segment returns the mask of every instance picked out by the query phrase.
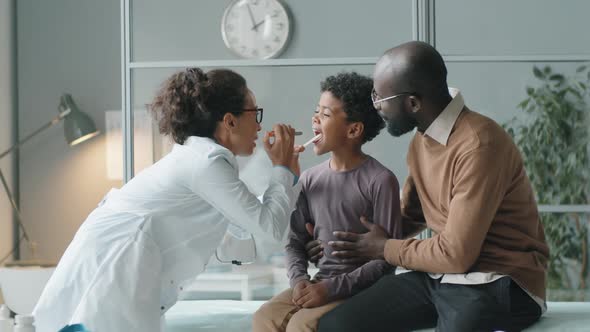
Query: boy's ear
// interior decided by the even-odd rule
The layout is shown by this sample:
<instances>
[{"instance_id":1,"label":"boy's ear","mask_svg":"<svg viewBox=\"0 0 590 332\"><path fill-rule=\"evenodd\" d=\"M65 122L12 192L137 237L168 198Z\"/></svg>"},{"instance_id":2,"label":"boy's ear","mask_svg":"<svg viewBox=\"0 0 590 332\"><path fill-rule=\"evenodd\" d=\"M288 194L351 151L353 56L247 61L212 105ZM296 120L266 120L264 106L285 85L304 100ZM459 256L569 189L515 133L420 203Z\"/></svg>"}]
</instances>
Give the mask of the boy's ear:
<instances>
[{"instance_id":1,"label":"boy's ear","mask_svg":"<svg viewBox=\"0 0 590 332\"><path fill-rule=\"evenodd\" d=\"M348 127L348 130L347 137L351 139L362 137L362 136L364 132L364 124L361 122L353 122L355 123L351 123Z\"/></svg>"}]
</instances>

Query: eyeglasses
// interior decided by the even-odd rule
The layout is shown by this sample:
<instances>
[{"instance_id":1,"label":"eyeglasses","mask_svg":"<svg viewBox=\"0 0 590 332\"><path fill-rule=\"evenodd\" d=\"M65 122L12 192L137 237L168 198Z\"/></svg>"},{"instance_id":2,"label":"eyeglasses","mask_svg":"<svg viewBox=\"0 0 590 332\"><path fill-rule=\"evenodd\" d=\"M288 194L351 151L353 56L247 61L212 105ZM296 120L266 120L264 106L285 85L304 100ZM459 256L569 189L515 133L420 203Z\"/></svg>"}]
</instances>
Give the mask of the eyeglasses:
<instances>
[{"instance_id":1,"label":"eyeglasses","mask_svg":"<svg viewBox=\"0 0 590 332\"><path fill-rule=\"evenodd\" d=\"M251 112L256 112L256 121L259 125L262 121L263 117L263 108L257 107L256 108L246 109L240 110L242 111L235 111L230 113L238 114L236 113Z\"/></svg>"},{"instance_id":2,"label":"eyeglasses","mask_svg":"<svg viewBox=\"0 0 590 332\"><path fill-rule=\"evenodd\" d=\"M390 100L399 97L407 95L417 95L416 93L408 92L404 92L387 97L383 98L380 98L376 92L374 88L373 87L371 94L372 101L376 109L380 110L382 105L380 104L384 101Z\"/></svg>"}]
</instances>

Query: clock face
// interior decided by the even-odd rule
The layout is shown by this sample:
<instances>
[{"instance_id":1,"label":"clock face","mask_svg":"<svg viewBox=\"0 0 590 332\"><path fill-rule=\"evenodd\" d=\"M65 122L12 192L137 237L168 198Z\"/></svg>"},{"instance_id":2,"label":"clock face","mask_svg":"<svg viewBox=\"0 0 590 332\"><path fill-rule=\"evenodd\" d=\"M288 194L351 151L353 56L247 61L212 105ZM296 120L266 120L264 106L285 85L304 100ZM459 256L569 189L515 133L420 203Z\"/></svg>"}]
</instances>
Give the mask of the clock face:
<instances>
[{"instance_id":1,"label":"clock face","mask_svg":"<svg viewBox=\"0 0 590 332\"><path fill-rule=\"evenodd\" d=\"M226 9L223 17L221 31L226 46L234 53L242 58L253 59L265 59L275 57L283 51L289 39L291 30L289 13L283 5L277 0L234 0Z\"/></svg>"}]
</instances>

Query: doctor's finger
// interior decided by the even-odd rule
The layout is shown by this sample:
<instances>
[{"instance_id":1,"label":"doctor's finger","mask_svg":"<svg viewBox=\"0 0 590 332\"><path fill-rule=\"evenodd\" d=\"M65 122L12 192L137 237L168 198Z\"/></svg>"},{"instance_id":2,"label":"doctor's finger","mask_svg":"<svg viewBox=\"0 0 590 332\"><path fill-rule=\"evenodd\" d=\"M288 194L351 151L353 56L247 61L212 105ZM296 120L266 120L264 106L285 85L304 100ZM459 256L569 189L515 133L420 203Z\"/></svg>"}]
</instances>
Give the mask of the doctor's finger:
<instances>
[{"instance_id":1,"label":"doctor's finger","mask_svg":"<svg viewBox=\"0 0 590 332\"><path fill-rule=\"evenodd\" d=\"M275 143L279 142L283 142L286 138L287 135L285 125L281 124L275 124L273 128L273 130L275 133Z\"/></svg>"},{"instance_id":2,"label":"doctor's finger","mask_svg":"<svg viewBox=\"0 0 590 332\"><path fill-rule=\"evenodd\" d=\"M272 148L272 144L270 142L270 137L273 136L270 131L269 133L267 130L263 138L264 147L266 151L268 151Z\"/></svg>"},{"instance_id":3,"label":"doctor's finger","mask_svg":"<svg viewBox=\"0 0 590 332\"><path fill-rule=\"evenodd\" d=\"M288 124L287 128L289 139L291 145L294 145L295 137L295 129L289 125Z\"/></svg>"}]
</instances>

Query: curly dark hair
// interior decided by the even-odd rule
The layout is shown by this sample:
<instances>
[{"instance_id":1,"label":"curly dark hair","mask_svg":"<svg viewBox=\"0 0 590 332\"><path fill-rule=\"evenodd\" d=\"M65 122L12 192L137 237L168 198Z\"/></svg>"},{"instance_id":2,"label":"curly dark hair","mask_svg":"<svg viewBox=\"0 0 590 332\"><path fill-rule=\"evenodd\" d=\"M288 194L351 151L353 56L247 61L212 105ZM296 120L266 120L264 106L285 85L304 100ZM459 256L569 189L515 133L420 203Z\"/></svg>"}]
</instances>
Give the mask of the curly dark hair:
<instances>
[{"instance_id":1,"label":"curly dark hair","mask_svg":"<svg viewBox=\"0 0 590 332\"><path fill-rule=\"evenodd\" d=\"M189 136L196 136L213 138L217 123L222 120L225 113L232 113L241 111L245 103L246 95L248 93L246 81L239 73L226 69L218 69L205 72L199 68L189 68L174 74L165 81L161 89L148 108L152 113L159 125L160 134L170 135L176 143L183 144Z\"/></svg>"},{"instance_id":2,"label":"curly dark hair","mask_svg":"<svg viewBox=\"0 0 590 332\"><path fill-rule=\"evenodd\" d=\"M370 77L359 74L355 72L343 72L336 75L330 76L321 82L321 93L329 91L344 104L344 111L347 115L348 122L361 122L364 126L364 135L362 143L370 141L379 134L380 130L385 127L385 123L374 107L371 97L373 85L373 81Z\"/></svg>"}]
</instances>

